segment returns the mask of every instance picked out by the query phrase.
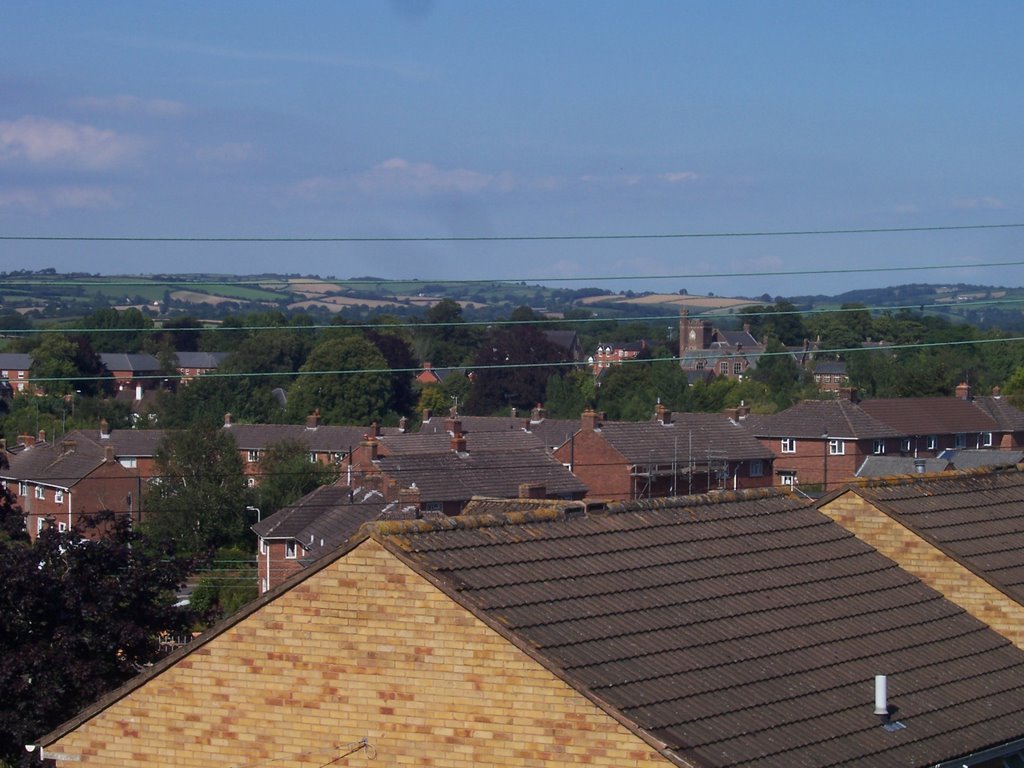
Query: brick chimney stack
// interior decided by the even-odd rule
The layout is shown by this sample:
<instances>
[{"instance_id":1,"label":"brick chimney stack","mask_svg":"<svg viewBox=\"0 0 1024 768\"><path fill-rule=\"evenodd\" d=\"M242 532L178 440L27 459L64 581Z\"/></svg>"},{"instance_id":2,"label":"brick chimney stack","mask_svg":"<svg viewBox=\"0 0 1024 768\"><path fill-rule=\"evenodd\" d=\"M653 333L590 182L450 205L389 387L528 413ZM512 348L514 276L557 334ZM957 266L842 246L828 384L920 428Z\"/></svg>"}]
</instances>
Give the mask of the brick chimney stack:
<instances>
[{"instance_id":1,"label":"brick chimney stack","mask_svg":"<svg viewBox=\"0 0 1024 768\"><path fill-rule=\"evenodd\" d=\"M100 439L109 439L111 432L109 422L103 417L100 422Z\"/></svg>"},{"instance_id":2,"label":"brick chimney stack","mask_svg":"<svg viewBox=\"0 0 1024 768\"><path fill-rule=\"evenodd\" d=\"M376 461L378 458L378 448L379 444L376 438L370 435L364 435L364 439L361 441L360 446L365 449L366 456L369 461Z\"/></svg>"},{"instance_id":3,"label":"brick chimney stack","mask_svg":"<svg viewBox=\"0 0 1024 768\"><path fill-rule=\"evenodd\" d=\"M315 409L306 419L306 429L317 429L320 424L321 418L319 409Z\"/></svg>"},{"instance_id":4,"label":"brick chimney stack","mask_svg":"<svg viewBox=\"0 0 1024 768\"><path fill-rule=\"evenodd\" d=\"M451 450L457 453L467 453L467 443L465 435L460 431L453 434L451 440Z\"/></svg>"},{"instance_id":5,"label":"brick chimney stack","mask_svg":"<svg viewBox=\"0 0 1024 768\"><path fill-rule=\"evenodd\" d=\"M961 400L969 400L973 399L972 393L972 389L969 383L965 382L961 382L955 389L955 396Z\"/></svg>"},{"instance_id":6,"label":"brick chimney stack","mask_svg":"<svg viewBox=\"0 0 1024 768\"><path fill-rule=\"evenodd\" d=\"M585 431L595 431L600 429L600 421L597 413L593 409L589 409L584 411L581 417L581 428Z\"/></svg>"},{"instance_id":7,"label":"brick chimney stack","mask_svg":"<svg viewBox=\"0 0 1024 768\"><path fill-rule=\"evenodd\" d=\"M409 488L399 488L399 499L400 507L404 509L412 507L418 510L422 508L422 498L421 491L413 482Z\"/></svg>"},{"instance_id":8,"label":"brick chimney stack","mask_svg":"<svg viewBox=\"0 0 1024 768\"><path fill-rule=\"evenodd\" d=\"M233 423L233 415L229 412L224 414L224 420L223 427L231 427Z\"/></svg>"},{"instance_id":9,"label":"brick chimney stack","mask_svg":"<svg viewBox=\"0 0 1024 768\"><path fill-rule=\"evenodd\" d=\"M523 499L544 499L546 496L546 488L544 484L538 483L521 483L518 487L518 498Z\"/></svg>"},{"instance_id":10,"label":"brick chimney stack","mask_svg":"<svg viewBox=\"0 0 1024 768\"><path fill-rule=\"evenodd\" d=\"M655 411L655 421L664 425L668 425L672 423L672 411L659 402L656 406Z\"/></svg>"}]
</instances>

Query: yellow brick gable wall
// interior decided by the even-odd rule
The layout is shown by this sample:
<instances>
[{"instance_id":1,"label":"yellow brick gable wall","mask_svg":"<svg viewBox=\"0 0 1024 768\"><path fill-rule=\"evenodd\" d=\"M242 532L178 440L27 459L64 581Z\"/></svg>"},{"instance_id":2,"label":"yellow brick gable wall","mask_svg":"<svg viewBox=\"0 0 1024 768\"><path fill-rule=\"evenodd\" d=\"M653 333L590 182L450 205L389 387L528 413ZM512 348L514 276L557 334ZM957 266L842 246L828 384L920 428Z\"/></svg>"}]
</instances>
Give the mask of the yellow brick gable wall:
<instances>
[{"instance_id":1,"label":"yellow brick gable wall","mask_svg":"<svg viewBox=\"0 0 1024 768\"><path fill-rule=\"evenodd\" d=\"M48 747L47 752L80 757L78 761L57 760L59 765L255 768L289 766L324 766L365 737L373 750L358 750L333 765L465 767L476 766L552 766L665 767L667 760L597 707L425 581L371 539L232 627Z\"/></svg>"},{"instance_id":2,"label":"yellow brick gable wall","mask_svg":"<svg viewBox=\"0 0 1024 768\"><path fill-rule=\"evenodd\" d=\"M998 590L855 493L848 491L822 507L821 511L866 542L979 619L1020 647L1024 649L1024 607Z\"/></svg>"}]
</instances>

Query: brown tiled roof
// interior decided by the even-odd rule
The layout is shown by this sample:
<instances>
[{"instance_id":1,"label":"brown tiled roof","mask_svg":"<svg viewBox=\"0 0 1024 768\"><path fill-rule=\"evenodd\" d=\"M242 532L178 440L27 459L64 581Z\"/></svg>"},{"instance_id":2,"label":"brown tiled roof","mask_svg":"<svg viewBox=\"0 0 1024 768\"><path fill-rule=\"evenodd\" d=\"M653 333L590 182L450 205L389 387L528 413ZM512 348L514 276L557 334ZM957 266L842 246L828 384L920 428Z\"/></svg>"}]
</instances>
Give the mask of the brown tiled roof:
<instances>
[{"instance_id":1,"label":"brown tiled roof","mask_svg":"<svg viewBox=\"0 0 1024 768\"><path fill-rule=\"evenodd\" d=\"M958 433L998 431L999 426L993 418L969 401L953 397L932 397L928 398L901 398L866 400L859 403L864 412L893 428L903 435L954 434Z\"/></svg>"},{"instance_id":2,"label":"brown tiled roof","mask_svg":"<svg viewBox=\"0 0 1024 768\"><path fill-rule=\"evenodd\" d=\"M521 430L489 431L464 433L467 449L470 453L499 452L514 452L540 449L544 447L539 438ZM451 452L451 436L446 432L424 432L382 436L379 443L381 455L391 455L437 454Z\"/></svg>"},{"instance_id":3,"label":"brown tiled roof","mask_svg":"<svg viewBox=\"0 0 1024 768\"><path fill-rule=\"evenodd\" d=\"M1018 602L1024 604L1024 473L1015 467L1006 469L960 471L946 475L874 481L850 486L856 493Z\"/></svg>"},{"instance_id":4,"label":"brown tiled roof","mask_svg":"<svg viewBox=\"0 0 1024 768\"><path fill-rule=\"evenodd\" d=\"M1007 431L1024 431L1024 413L1012 405L1005 397L987 396L985 397L977 397L970 401L974 406L980 409L992 418L998 424L1000 429Z\"/></svg>"},{"instance_id":5,"label":"brown tiled roof","mask_svg":"<svg viewBox=\"0 0 1024 768\"><path fill-rule=\"evenodd\" d=\"M562 465L541 448L512 452L473 452L458 454L450 450L444 453L398 454L381 458L378 464L381 470L397 480L403 488L414 483L420 491L422 502L466 501L478 495L517 497L521 484L536 484L544 487L547 496L580 496L586 493L587 487Z\"/></svg>"},{"instance_id":6,"label":"brown tiled roof","mask_svg":"<svg viewBox=\"0 0 1024 768\"><path fill-rule=\"evenodd\" d=\"M751 434L760 437L787 437L809 439L822 439L825 434L832 438L865 439L876 439L902 436L901 432L864 411L859 405L845 399L832 400L809 400L803 401L777 414L747 417L742 423Z\"/></svg>"},{"instance_id":7,"label":"brown tiled roof","mask_svg":"<svg viewBox=\"0 0 1024 768\"><path fill-rule=\"evenodd\" d=\"M564 444L579 428L580 424L578 419L558 419L544 418L533 422L526 413L524 416L511 417L499 416L490 417L474 416L459 416L463 433L474 438L484 433L526 432L539 438L544 446L552 449ZM447 430L444 418L435 416L421 425L420 434L446 434Z\"/></svg>"},{"instance_id":8,"label":"brown tiled roof","mask_svg":"<svg viewBox=\"0 0 1024 768\"><path fill-rule=\"evenodd\" d=\"M12 480L33 482L60 488L70 489L104 463L104 451L88 442L83 442L71 447L59 444L38 443L16 454L9 456L9 467L0 471L0 477Z\"/></svg>"},{"instance_id":9,"label":"brown tiled roof","mask_svg":"<svg viewBox=\"0 0 1024 768\"><path fill-rule=\"evenodd\" d=\"M323 425L313 428L298 424L234 424L224 427L234 438L239 450L260 450L284 441L297 441L308 446L311 451L324 452L342 452L347 453L359 443L371 431L370 427Z\"/></svg>"},{"instance_id":10,"label":"brown tiled roof","mask_svg":"<svg viewBox=\"0 0 1024 768\"><path fill-rule=\"evenodd\" d=\"M747 491L671 500L661 499L619 505L605 515L567 514L551 508L509 514L370 524L362 530L434 585L676 763L706 767L930 766L1024 737L1024 653L827 518L790 497L767 491ZM44 748L351 551L357 541L259 599L37 741ZM885 731L873 713L872 676L889 674L889 699L903 730Z\"/></svg>"},{"instance_id":11,"label":"brown tiled roof","mask_svg":"<svg viewBox=\"0 0 1024 768\"><path fill-rule=\"evenodd\" d=\"M723 504L706 497L627 503L602 516L572 516L540 511L505 517L470 516L435 522L373 524L369 532L450 596L652 743L662 743L673 760L701 766L925 766L1024 736L1024 653L824 516L789 497L770 492L727 493ZM888 673L890 700L906 729L889 733L873 714L873 674Z\"/></svg>"},{"instance_id":12,"label":"brown tiled roof","mask_svg":"<svg viewBox=\"0 0 1024 768\"><path fill-rule=\"evenodd\" d=\"M662 463L685 462L692 458L705 462L709 455L734 460L770 458L774 455L745 429L721 414L691 413L674 413L671 423L667 425L657 422L603 422L600 427L602 437L630 463Z\"/></svg>"}]
</instances>

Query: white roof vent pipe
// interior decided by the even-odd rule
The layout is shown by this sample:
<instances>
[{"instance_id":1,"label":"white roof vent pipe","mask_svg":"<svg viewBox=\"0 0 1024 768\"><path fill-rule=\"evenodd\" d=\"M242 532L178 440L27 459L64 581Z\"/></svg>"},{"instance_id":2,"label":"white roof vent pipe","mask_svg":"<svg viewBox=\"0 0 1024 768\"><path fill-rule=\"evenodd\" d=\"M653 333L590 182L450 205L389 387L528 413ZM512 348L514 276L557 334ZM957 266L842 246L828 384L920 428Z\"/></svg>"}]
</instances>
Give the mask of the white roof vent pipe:
<instances>
[{"instance_id":1,"label":"white roof vent pipe","mask_svg":"<svg viewBox=\"0 0 1024 768\"><path fill-rule=\"evenodd\" d=\"M889 714L887 696L887 675L875 675L875 695L874 714L880 717L887 719Z\"/></svg>"}]
</instances>

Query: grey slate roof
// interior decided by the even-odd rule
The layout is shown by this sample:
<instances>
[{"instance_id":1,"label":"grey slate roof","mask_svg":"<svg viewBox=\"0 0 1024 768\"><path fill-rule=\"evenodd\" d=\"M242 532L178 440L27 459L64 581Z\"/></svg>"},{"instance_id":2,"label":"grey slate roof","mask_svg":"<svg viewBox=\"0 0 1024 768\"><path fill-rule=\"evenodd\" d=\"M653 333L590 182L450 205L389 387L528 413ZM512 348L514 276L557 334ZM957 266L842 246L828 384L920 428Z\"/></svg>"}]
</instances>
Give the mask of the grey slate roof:
<instances>
[{"instance_id":1,"label":"grey slate roof","mask_svg":"<svg viewBox=\"0 0 1024 768\"><path fill-rule=\"evenodd\" d=\"M985 467L1011 466L1024 462L1024 451L1020 450L966 449L945 451L941 454L942 458L947 458L955 469L973 469Z\"/></svg>"},{"instance_id":2,"label":"grey slate roof","mask_svg":"<svg viewBox=\"0 0 1024 768\"><path fill-rule=\"evenodd\" d=\"M914 459L914 457L890 456L867 456L856 472L855 477L887 477L897 475L907 475L916 474L917 470L915 462L919 461L923 462L923 472L928 473L942 472L950 468L950 460L939 458Z\"/></svg>"},{"instance_id":3,"label":"grey slate roof","mask_svg":"<svg viewBox=\"0 0 1024 768\"><path fill-rule=\"evenodd\" d=\"M805 400L779 413L770 415L749 416L741 423L756 437L787 437L809 439L823 439L825 434L834 439L877 439L902 436L902 432L867 413L857 404L845 399L831 400Z\"/></svg>"},{"instance_id":4,"label":"grey slate roof","mask_svg":"<svg viewBox=\"0 0 1024 768\"><path fill-rule=\"evenodd\" d=\"M540 438L522 430L468 432L463 433L469 453L502 453L545 448ZM386 455L438 454L451 452L451 437L446 431L432 432L409 433L397 435L385 435L380 438L381 454Z\"/></svg>"},{"instance_id":5,"label":"grey slate roof","mask_svg":"<svg viewBox=\"0 0 1024 768\"><path fill-rule=\"evenodd\" d=\"M847 373L845 361L829 360L818 360L814 362L813 370L814 374L839 374L844 375Z\"/></svg>"},{"instance_id":6,"label":"grey slate roof","mask_svg":"<svg viewBox=\"0 0 1024 768\"><path fill-rule=\"evenodd\" d=\"M691 458L705 462L709 456L737 460L773 458L774 454L756 439L742 426L720 414L698 413L674 413L670 424L666 425L656 422L603 422L600 428L602 437L630 463L659 463L686 462Z\"/></svg>"},{"instance_id":7,"label":"grey slate roof","mask_svg":"<svg viewBox=\"0 0 1024 768\"><path fill-rule=\"evenodd\" d=\"M849 490L859 495L1018 602L1024 604L1024 472L1014 468L962 471L943 476L869 482L850 486Z\"/></svg>"},{"instance_id":8,"label":"grey slate roof","mask_svg":"<svg viewBox=\"0 0 1024 768\"><path fill-rule=\"evenodd\" d=\"M187 368L193 368L214 369L218 367L223 360L227 357L229 353L223 352L192 352L180 351L175 353L178 367Z\"/></svg>"},{"instance_id":9,"label":"grey slate roof","mask_svg":"<svg viewBox=\"0 0 1024 768\"><path fill-rule=\"evenodd\" d=\"M265 539L293 539L300 542L313 559L340 546L356 533L363 524L380 518L398 504L384 502L380 492L351 488L337 483L320 487L288 506L269 516L251 527L256 534Z\"/></svg>"},{"instance_id":10,"label":"grey slate roof","mask_svg":"<svg viewBox=\"0 0 1024 768\"><path fill-rule=\"evenodd\" d=\"M473 440L482 433L524 431L537 436L545 447L552 449L562 445L579 427L579 421L575 419L553 419L545 417L539 420L531 420L528 413L521 416L458 416L463 432L469 440ZM427 434L446 433L445 418L435 416L421 424L420 433Z\"/></svg>"},{"instance_id":11,"label":"grey slate roof","mask_svg":"<svg viewBox=\"0 0 1024 768\"><path fill-rule=\"evenodd\" d=\"M32 355L24 353L0 353L0 369L7 370L26 370L30 369L32 362Z\"/></svg>"},{"instance_id":12,"label":"grey slate roof","mask_svg":"<svg viewBox=\"0 0 1024 768\"><path fill-rule=\"evenodd\" d=\"M128 371L145 373L159 371L162 366L154 355L139 353L99 353L101 361L108 371Z\"/></svg>"},{"instance_id":13,"label":"grey slate roof","mask_svg":"<svg viewBox=\"0 0 1024 768\"><path fill-rule=\"evenodd\" d=\"M926 766L1024 736L1024 653L827 518L790 497L770 492L739 492L716 504L708 497L633 502L613 507L610 515L574 516L542 512L488 520L477 517L389 526L372 535L444 591L588 697L598 701L652 743L663 743L671 760L699 766ZM906 729L888 733L872 712L872 678L888 672L890 700Z\"/></svg>"}]
</instances>

